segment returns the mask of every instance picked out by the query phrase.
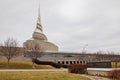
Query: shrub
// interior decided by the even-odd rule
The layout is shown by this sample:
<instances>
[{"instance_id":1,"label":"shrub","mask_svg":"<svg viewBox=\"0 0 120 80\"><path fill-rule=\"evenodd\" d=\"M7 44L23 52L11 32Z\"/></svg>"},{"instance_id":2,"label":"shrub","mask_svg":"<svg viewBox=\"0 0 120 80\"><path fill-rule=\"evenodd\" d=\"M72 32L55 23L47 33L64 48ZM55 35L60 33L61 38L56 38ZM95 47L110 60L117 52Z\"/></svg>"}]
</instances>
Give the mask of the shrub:
<instances>
[{"instance_id":1,"label":"shrub","mask_svg":"<svg viewBox=\"0 0 120 80\"><path fill-rule=\"evenodd\" d=\"M109 77L113 79L114 80L120 80L120 70L113 70L109 72Z\"/></svg>"},{"instance_id":2,"label":"shrub","mask_svg":"<svg viewBox=\"0 0 120 80\"><path fill-rule=\"evenodd\" d=\"M82 64L72 64L68 66L68 70L71 74L72 73L85 74L87 71L87 66Z\"/></svg>"}]
</instances>

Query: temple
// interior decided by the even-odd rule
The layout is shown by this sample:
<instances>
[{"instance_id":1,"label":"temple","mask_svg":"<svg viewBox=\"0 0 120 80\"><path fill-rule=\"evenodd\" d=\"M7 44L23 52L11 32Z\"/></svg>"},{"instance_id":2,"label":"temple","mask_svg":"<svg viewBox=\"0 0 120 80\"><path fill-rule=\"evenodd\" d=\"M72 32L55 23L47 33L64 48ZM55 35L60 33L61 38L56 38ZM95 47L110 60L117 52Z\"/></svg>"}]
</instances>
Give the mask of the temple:
<instances>
[{"instance_id":1,"label":"temple","mask_svg":"<svg viewBox=\"0 0 120 80\"><path fill-rule=\"evenodd\" d=\"M58 46L48 41L47 37L46 36L43 32L42 26L41 23L40 12L40 8L39 6L38 13L38 17L37 21L36 28L32 35L32 38L23 43L23 46L26 47L26 45L31 44L31 43L34 44L38 44L40 48L41 48L45 51L43 52L57 52L58 50Z\"/></svg>"},{"instance_id":2,"label":"temple","mask_svg":"<svg viewBox=\"0 0 120 80\"><path fill-rule=\"evenodd\" d=\"M39 7L37 23L35 30L32 35L32 38L23 43L25 49L26 45L33 43L31 44L38 44L41 49L41 46L44 50L43 54L44 52L44 54L37 55L38 58L37 59L41 61L52 62L60 64L70 65L71 64L87 64L89 62L93 62L102 61L106 62L104 61L113 61L115 60L120 61L120 56L114 56L117 58L113 58L112 59L113 55L101 54L92 53L80 52L64 52L58 51L58 47L54 44L48 41L47 37L46 36L43 32L43 28L41 24L40 12L40 8ZM26 58L25 60L27 61L27 57L29 58L35 54L33 53L32 53L28 51L29 52L24 53L24 57ZM24 59L22 58L21 58L22 60ZM41 52L40 50L39 53Z\"/></svg>"}]
</instances>

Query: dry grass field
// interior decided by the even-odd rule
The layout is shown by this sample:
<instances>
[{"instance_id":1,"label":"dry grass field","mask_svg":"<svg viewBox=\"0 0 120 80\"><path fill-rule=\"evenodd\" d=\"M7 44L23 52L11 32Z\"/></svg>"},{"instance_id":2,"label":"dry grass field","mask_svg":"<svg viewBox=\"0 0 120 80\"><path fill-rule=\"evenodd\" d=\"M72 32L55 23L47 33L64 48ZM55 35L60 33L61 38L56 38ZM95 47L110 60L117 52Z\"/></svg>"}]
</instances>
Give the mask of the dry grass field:
<instances>
[{"instance_id":1,"label":"dry grass field","mask_svg":"<svg viewBox=\"0 0 120 80\"><path fill-rule=\"evenodd\" d=\"M11 61L10 64L10 69L32 69L32 62L15 62ZM53 69L53 67L48 65L40 65L34 64L35 68L38 69ZM6 62L4 61L0 61L0 69L6 69ZM115 68L115 62L112 62L112 67ZM118 62L117 64L117 68L118 66L120 69L120 62Z\"/></svg>"},{"instance_id":2,"label":"dry grass field","mask_svg":"<svg viewBox=\"0 0 120 80\"><path fill-rule=\"evenodd\" d=\"M65 72L38 72L40 71L34 72L29 72L31 71L27 72L23 72L17 71L19 72L0 72L0 80L91 80L88 78L84 77L79 74L73 74Z\"/></svg>"},{"instance_id":3,"label":"dry grass field","mask_svg":"<svg viewBox=\"0 0 120 80\"><path fill-rule=\"evenodd\" d=\"M32 62L12 62L14 61L10 62L10 69L32 69ZM38 69L53 69L53 67L48 65L38 65L34 64L35 68ZM6 62L0 62L0 69L6 69Z\"/></svg>"},{"instance_id":4,"label":"dry grass field","mask_svg":"<svg viewBox=\"0 0 120 80\"><path fill-rule=\"evenodd\" d=\"M116 64L115 62L112 62L112 67L115 68ZM120 62L117 62L117 67L120 68Z\"/></svg>"}]
</instances>

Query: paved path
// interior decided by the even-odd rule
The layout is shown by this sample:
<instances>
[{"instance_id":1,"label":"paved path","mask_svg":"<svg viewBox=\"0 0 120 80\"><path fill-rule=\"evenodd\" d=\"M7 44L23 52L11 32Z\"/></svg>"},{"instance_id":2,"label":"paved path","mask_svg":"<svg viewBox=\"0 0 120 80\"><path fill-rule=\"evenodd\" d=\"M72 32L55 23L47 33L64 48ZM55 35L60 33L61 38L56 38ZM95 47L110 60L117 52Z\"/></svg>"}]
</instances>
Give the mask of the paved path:
<instances>
[{"instance_id":1,"label":"paved path","mask_svg":"<svg viewBox=\"0 0 120 80\"><path fill-rule=\"evenodd\" d=\"M0 71L69 71L66 69L0 69Z\"/></svg>"}]
</instances>

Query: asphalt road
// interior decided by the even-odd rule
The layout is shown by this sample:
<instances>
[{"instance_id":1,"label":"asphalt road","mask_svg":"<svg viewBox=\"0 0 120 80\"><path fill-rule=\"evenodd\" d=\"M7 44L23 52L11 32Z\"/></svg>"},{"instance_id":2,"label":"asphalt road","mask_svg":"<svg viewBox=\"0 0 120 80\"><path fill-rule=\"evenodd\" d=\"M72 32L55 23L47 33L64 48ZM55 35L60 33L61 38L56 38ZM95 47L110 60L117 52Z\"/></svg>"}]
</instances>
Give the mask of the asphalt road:
<instances>
[{"instance_id":1,"label":"asphalt road","mask_svg":"<svg viewBox=\"0 0 120 80\"><path fill-rule=\"evenodd\" d=\"M0 71L69 71L66 69L0 69Z\"/></svg>"}]
</instances>

